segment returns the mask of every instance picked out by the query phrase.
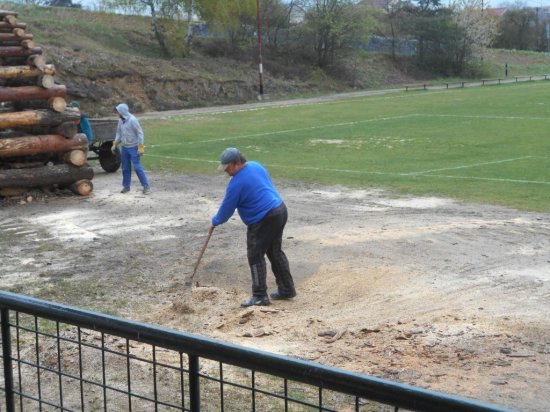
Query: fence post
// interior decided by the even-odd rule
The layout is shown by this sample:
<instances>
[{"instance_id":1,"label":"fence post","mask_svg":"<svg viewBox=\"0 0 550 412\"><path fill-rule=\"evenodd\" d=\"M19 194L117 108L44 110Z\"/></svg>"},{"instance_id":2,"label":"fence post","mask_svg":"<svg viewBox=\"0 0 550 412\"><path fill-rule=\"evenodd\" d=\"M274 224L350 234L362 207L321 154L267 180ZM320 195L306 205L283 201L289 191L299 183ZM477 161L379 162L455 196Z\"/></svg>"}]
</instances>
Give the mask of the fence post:
<instances>
[{"instance_id":1,"label":"fence post","mask_svg":"<svg viewBox=\"0 0 550 412\"><path fill-rule=\"evenodd\" d=\"M0 309L1 325L2 347L4 374L5 396L6 412L14 412L15 410L13 386L13 376L11 350L11 341L9 321L9 310L5 308Z\"/></svg>"},{"instance_id":2,"label":"fence post","mask_svg":"<svg viewBox=\"0 0 550 412\"><path fill-rule=\"evenodd\" d=\"M189 355L189 380L190 402L190 408L191 412L200 412L200 387L199 364L199 357L195 355Z\"/></svg>"}]
</instances>

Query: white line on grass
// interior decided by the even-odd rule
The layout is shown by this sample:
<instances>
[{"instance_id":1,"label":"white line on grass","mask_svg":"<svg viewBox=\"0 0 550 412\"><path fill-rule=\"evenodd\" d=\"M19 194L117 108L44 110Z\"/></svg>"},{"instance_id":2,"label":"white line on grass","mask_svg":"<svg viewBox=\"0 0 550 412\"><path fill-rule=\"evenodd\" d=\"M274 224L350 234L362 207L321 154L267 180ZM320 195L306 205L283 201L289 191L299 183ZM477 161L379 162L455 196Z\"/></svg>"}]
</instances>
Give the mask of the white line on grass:
<instances>
[{"instance_id":1,"label":"white line on grass","mask_svg":"<svg viewBox=\"0 0 550 412\"><path fill-rule=\"evenodd\" d=\"M464 115L442 114L418 114L422 116L433 117L443 117L462 118L485 119L509 120L550 120L550 118L546 117L536 117L514 116L509 116L487 115Z\"/></svg>"},{"instance_id":2,"label":"white line on grass","mask_svg":"<svg viewBox=\"0 0 550 412\"><path fill-rule=\"evenodd\" d=\"M482 177L464 176L442 175L421 175L427 177L432 177L452 179L469 180L477 180L492 181L503 182L516 183L535 184L550 185L550 181L543 181L531 180L517 179L495 178Z\"/></svg>"},{"instance_id":3,"label":"white line on grass","mask_svg":"<svg viewBox=\"0 0 550 412\"><path fill-rule=\"evenodd\" d=\"M188 141L149 145L150 148L162 147L187 144L196 144L218 142L256 137L285 134L290 133L315 130L336 127L348 126L365 123L382 121L395 120L418 116L418 114L409 114L407 115L360 120L351 122L333 123L324 125L312 126L302 128L290 129L259 133L212 139L197 141Z\"/></svg>"},{"instance_id":4,"label":"white line on grass","mask_svg":"<svg viewBox=\"0 0 550 412\"><path fill-rule=\"evenodd\" d=\"M189 141L155 144L148 146L152 148L196 144L218 142L243 139L255 137L259 137L291 133L340 127L382 121L386 121L397 120L415 117L441 117L483 119L512 120L549 120L550 118L540 117L497 116L473 115L452 115L438 114L416 113L399 116L391 116L371 119L367 119L348 122L326 124L293 129L289 129L267 132L249 134L197 141Z\"/></svg>"},{"instance_id":5,"label":"white line on grass","mask_svg":"<svg viewBox=\"0 0 550 412\"><path fill-rule=\"evenodd\" d=\"M407 177L414 176L416 173L406 173L388 172L374 171L356 170L332 168L326 168L303 166L298 166L274 164L265 164L266 167L271 168L287 168L302 170L308 170L326 172L331 172L352 174L375 175L398 176ZM546 181L539 181L516 179L494 178L483 177L461 176L426 174L422 174L423 177L431 177L468 180L479 180L505 182L515 183L534 184L550 185L550 182ZM217 164L218 161L175 156L167 156L146 154L146 156L176 160L181 160L197 162L201 162ZM527 156L523 158L529 158L533 156ZM506 161L510 161L514 159L503 160ZM498 163L498 161L487 163ZM515 160L523 159L521 157Z\"/></svg>"},{"instance_id":6,"label":"white line on grass","mask_svg":"<svg viewBox=\"0 0 550 412\"><path fill-rule=\"evenodd\" d=\"M481 166L495 164L510 162L532 158L532 156L522 156L522 157L506 159L495 161L476 163L467 165L463 165L454 167L444 168L432 169L423 171L406 173L405 175L420 175L428 173L449 170L454 170L463 169Z\"/></svg>"}]
</instances>

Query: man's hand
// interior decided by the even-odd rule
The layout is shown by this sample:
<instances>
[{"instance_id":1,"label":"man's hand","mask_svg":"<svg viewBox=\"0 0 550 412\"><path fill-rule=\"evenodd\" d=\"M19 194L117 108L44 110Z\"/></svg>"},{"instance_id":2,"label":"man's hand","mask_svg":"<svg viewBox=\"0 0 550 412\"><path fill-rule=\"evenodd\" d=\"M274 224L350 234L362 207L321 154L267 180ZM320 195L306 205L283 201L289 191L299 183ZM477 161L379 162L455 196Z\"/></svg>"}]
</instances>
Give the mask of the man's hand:
<instances>
[{"instance_id":1,"label":"man's hand","mask_svg":"<svg viewBox=\"0 0 550 412\"><path fill-rule=\"evenodd\" d=\"M113 142L112 147L111 145L111 150L114 154L115 153L118 146L118 143Z\"/></svg>"},{"instance_id":2,"label":"man's hand","mask_svg":"<svg viewBox=\"0 0 550 412\"><path fill-rule=\"evenodd\" d=\"M144 145L142 144L138 144L138 155L141 156L144 154Z\"/></svg>"}]
</instances>

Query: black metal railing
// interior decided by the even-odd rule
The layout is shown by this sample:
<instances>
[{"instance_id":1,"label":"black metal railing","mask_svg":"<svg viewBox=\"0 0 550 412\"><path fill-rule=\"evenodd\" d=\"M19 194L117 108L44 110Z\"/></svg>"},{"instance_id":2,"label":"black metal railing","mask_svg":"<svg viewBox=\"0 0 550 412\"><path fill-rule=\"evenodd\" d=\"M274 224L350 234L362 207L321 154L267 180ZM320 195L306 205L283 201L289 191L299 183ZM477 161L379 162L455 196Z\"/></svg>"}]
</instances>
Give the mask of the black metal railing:
<instances>
[{"instance_id":1,"label":"black metal railing","mask_svg":"<svg viewBox=\"0 0 550 412\"><path fill-rule=\"evenodd\" d=\"M341 370L314 363L237 346L202 337L6 292L0 292L0 303L3 373L0 384L5 396L5 407L8 412L17 410L106 411L332 411L344 410L365 411L505 411L503 408L445 394Z\"/></svg>"}]
</instances>

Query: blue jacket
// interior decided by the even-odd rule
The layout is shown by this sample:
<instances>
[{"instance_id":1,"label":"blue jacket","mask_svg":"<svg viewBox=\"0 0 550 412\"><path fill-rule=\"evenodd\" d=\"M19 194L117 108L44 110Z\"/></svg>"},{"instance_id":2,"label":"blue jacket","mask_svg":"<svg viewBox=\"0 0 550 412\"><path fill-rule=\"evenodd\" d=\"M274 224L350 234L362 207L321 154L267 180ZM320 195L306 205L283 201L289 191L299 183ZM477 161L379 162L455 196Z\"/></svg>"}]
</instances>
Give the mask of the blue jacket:
<instances>
[{"instance_id":1,"label":"blue jacket","mask_svg":"<svg viewBox=\"0 0 550 412\"><path fill-rule=\"evenodd\" d=\"M282 199L275 188L266 169L260 164L256 162L250 161L234 176L231 179L228 185L225 196L217 213L212 220L212 225L215 226L225 223L234 213L236 208L242 220L247 226L258 222L271 210L281 205Z\"/></svg>"},{"instance_id":2,"label":"blue jacket","mask_svg":"<svg viewBox=\"0 0 550 412\"><path fill-rule=\"evenodd\" d=\"M87 116L81 113L81 119L79 124L78 125L78 132L86 134L89 146L90 144L91 146L93 139L93 134L92 130L91 125Z\"/></svg>"}]
</instances>

